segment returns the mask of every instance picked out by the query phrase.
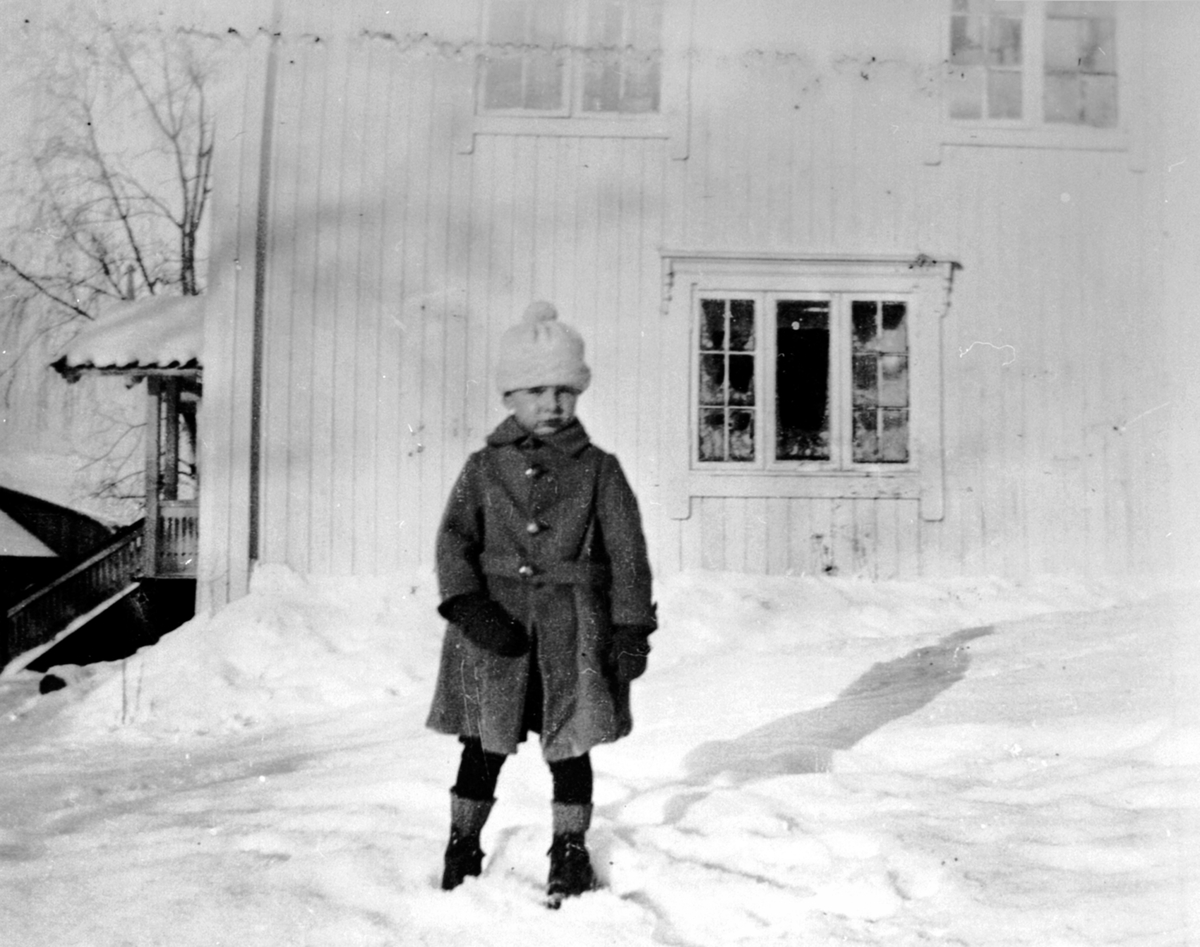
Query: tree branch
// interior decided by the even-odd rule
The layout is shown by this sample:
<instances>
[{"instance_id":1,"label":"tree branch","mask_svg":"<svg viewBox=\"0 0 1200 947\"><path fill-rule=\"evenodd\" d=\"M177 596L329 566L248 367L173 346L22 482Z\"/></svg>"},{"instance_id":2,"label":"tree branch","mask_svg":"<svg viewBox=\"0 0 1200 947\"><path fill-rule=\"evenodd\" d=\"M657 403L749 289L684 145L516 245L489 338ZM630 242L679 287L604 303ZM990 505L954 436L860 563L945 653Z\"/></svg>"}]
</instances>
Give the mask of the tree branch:
<instances>
[{"instance_id":1,"label":"tree branch","mask_svg":"<svg viewBox=\"0 0 1200 947\"><path fill-rule=\"evenodd\" d=\"M52 291L38 278L28 273L5 256L0 255L0 266L9 270L21 280L29 285L44 297L80 316L91 321L93 316L73 302L63 298Z\"/></svg>"}]
</instances>

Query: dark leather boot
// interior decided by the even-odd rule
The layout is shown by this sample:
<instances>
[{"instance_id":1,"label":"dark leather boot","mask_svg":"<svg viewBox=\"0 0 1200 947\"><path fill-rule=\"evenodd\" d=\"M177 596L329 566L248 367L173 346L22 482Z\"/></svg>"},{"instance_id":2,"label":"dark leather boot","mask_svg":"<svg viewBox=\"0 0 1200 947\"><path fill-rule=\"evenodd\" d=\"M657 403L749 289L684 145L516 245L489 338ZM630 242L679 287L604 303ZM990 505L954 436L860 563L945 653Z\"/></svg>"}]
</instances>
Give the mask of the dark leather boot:
<instances>
[{"instance_id":1,"label":"dark leather boot","mask_svg":"<svg viewBox=\"0 0 1200 947\"><path fill-rule=\"evenodd\" d=\"M462 798L451 792L451 821L450 836L444 858L444 868L441 886L443 890L451 890L459 886L468 877L481 875L484 853L480 846L480 834L494 804L494 800L481 801Z\"/></svg>"},{"instance_id":2,"label":"dark leather boot","mask_svg":"<svg viewBox=\"0 0 1200 947\"><path fill-rule=\"evenodd\" d=\"M547 888L547 907L558 908L564 898L578 896L597 887L597 882L586 845L585 837L591 821L592 805L556 803L552 803L553 826L553 840L549 851L550 867Z\"/></svg>"}]
</instances>

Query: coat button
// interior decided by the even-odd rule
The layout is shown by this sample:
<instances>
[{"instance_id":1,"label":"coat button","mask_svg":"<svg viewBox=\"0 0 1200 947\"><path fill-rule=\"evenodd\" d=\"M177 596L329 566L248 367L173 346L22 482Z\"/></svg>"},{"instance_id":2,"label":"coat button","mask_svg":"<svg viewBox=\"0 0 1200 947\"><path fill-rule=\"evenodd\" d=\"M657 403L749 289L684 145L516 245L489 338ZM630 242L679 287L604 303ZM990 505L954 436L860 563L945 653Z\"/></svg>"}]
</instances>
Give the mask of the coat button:
<instances>
[{"instance_id":1,"label":"coat button","mask_svg":"<svg viewBox=\"0 0 1200 947\"><path fill-rule=\"evenodd\" d=\"M534 535L542 531L543 527L538 521L531 521L527 523L526 530L530 535Z\"/></svg>"}]
</instances>

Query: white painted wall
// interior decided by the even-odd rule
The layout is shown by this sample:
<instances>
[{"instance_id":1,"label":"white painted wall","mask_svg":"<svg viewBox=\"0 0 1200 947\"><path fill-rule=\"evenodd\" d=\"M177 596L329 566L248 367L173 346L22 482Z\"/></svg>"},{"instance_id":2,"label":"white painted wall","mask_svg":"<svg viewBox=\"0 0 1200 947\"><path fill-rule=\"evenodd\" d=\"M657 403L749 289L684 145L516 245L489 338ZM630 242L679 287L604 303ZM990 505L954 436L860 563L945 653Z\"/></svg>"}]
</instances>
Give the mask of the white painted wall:
<instances>
[{"instance_id":1,"label":"white painted wall","mask_svg":"<svg viewBox=\"0 0 1200 947\"><path fill-rule=\"evenodd\" d=\"M1187 367L1196 343L1184 270L1194 251L1194 226L1174 157L1197 141L1191 95L1196 79L1179 36L1196 24L1183 5L1139 4L1149 56L1122 53L1130 71L1141 70L1146 97L1132 150L940 147L937 102L942 4L720 4L697 2L685 159L676 139L487 134L472 137L472 17L461 16L417 44L402 30L288 35L281 47L270 179L263 391L262 559L317 573L390 571L428 563L444 496L462 460L499 417L488 379L491 343L531 297L551 297L586 336L596 379L580 410L596 441L620 455L642 499L655 565L774 572L836 570L884 578L936 574L1108 573L1172 568L1182 551L1165 538L1188 496L1186 474L1196 449L1176 433L1192 414L1159 407L1195 397ZM677 458L663 446L683 419L662 414L663 396L686 382L661 370L670 327L664 323L659 250L663 245L752 251L934 253L960 262L944 327L945 518L922 522L914 501L731 497L699 499L686 521L666 516L660 487ZM247 394L262 49L226 147L220 182L225 273L210 310L216 363L206 364L206 418L210 418L204 532L217 603L236 592L245 567Z\"/></svg>"}]
</instances>

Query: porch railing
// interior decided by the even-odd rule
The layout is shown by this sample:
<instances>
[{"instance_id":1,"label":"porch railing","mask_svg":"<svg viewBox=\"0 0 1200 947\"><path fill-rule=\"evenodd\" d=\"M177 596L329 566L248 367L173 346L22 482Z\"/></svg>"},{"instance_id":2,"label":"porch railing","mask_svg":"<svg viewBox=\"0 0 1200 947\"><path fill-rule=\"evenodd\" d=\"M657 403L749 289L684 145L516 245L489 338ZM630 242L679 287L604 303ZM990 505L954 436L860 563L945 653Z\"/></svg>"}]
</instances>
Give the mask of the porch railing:
<instances>
[{"instance_id":1,"label":"porch railing","mask_svg":"<svg viewBox=\"0 0 1200 947\"><path fill-rule=\"evenodd\" d=\"M193 501L160 501L158 507L158 524L154 567L146 571L155 577L195 577L198 551L198 505Z\"/></svg>"},{"instance_id":2,"label":"porch railing","mask_svg":"<svg viewBox=\"0 0 1200 947\"><path fill-rule=\"evenodd\" d=\"M95 608L137 579L143 571L143 554L144 522L140 521L119 531L112 540L70 570L7 609L1 665L14 657L51 640L75 619Z\"/></svg>"}]
</instances>

